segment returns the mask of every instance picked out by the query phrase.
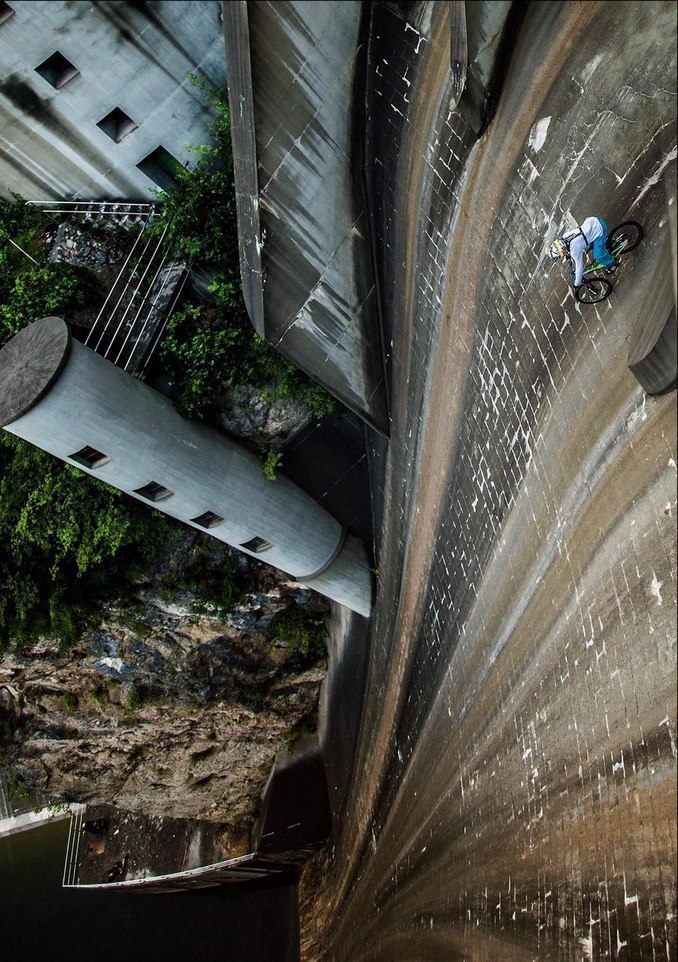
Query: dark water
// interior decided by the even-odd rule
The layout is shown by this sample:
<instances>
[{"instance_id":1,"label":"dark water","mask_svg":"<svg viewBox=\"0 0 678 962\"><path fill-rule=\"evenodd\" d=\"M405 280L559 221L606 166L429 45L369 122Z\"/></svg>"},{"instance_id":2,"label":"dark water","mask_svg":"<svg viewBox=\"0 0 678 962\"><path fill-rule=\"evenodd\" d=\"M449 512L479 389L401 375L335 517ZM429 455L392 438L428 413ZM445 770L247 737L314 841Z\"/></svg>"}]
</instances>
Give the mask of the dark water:
<instances>
[{"instance_id":1,"label":"dark water","mask_svg":"<svg viewBox=\"0 0 678 962\"><path fill-rule=\"evenodd\" d=\"M172 962L217 962L298 962L297 898L295 885L246 885L197 893L168 895L141 895L62 890L61 879L68 822L62 821L0 840L0 931L8 953L0 952L0 957L37 962Z\"/></svg>"}]
</instances>

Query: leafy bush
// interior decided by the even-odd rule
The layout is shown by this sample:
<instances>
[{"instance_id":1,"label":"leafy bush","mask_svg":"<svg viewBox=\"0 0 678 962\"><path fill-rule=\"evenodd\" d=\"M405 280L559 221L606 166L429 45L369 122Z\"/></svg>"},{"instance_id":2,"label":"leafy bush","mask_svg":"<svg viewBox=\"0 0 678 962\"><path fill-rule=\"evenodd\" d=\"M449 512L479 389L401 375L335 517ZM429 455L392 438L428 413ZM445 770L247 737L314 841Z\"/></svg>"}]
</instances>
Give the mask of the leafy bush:
<instances>
[{"instance_id":1,"label":"leafy bush","mask_svg":"<svg viewBox=\"0 0 678 962\"><path fill-rule=\"evenodd\" d=\"M230 127L230 111L225 92L211 86L202 78L191 76L191 82L208 93L212 101L215 113L212 129L214 145L199 145L191 148L198 158L192 170L181 168L176 171L177 186L168 194L162 193L163 206L160 219L155 226L156 232L167 231L166 237L175 255L186 259L215 267L236 283L234 289L239 292L238 265L238 245Z\"/></svg>"},{"instance_id":2,"label":"leafy bush","mask_svg":"<svg viewBox=\"0 0 678 962\"><path fill-rule=\"evenodd\" d=\"M145 510L122 494L5 432L0 433L0 650L12 639L19 646L44 633L59 638L64 648L73 642L92 618L99 604L125 587L159 545L168 523L161 514Z\"/></svg>"},{"instance_id":3,"label":"leafy bush","mask_svg":"<svg viewBox=\"0 0 678 962\"><path fill-rule=\"evenodd\" d=\"M74 310L83 308L94 301L99 293L99 288L89 271L70 265L58 263L45 266L30 266L16 275L13 285L7 290L4 302L0 306L1 341L6 341L24 327L42 317L52 315L68 317Z\"/></svg>"},{"instance_id":4,"label":"leafy bush","mask_svg":"<svg viewBox=\"0 0 678 962\"><path fill-rule=\"evenodd\" d=\"M278 452L269 451L262 465L262 470L265 477L270 481L277 482L277 471L280 466L284 456Z\"/></svg>"},{"instance_id":5,"label":"leafy bush","mask_svg":"<svg viewBox=\"0 0 678 962\"><path fill-rule=\"evenodd\" d=\"M314 664L326 654L325 641L327 634L323 621L300 606L293 605L276 615L266 630L266 640L272 644L283 645L293 656L291 660L293 666L300 670Z\"/></svg>"},{"instance_id":6,"label":"leafy bush","mask_svg":"<svg viewBox=\"0 0 678 962\"><path fill-rule=\"evenodd\" d=\"M12 200L0 198L0 302L4 301L17 273L23 270L32 263L29 257L41 264L44 260L46 253L43 236L49 225L49 221L39 209L31 204L27 206L19 195L14 195Z\"/></svg>"},{"instance_id":7,"label":"leafy bush","mask_svg":"<svg viewBox=\"0 0 678 962\"><path fill-rule=\"evenodd\" d=\"M157 233L164 230L174 256L204 265L212 275L211 291L213 307L191 302L173 316L168 326L161 351L161 360L176 384L176 402L180 411L189 417L216 418L224 406L224 388L232 384L253 384L271 402L277 399L294 399L302 402L314 418L338 412L341 406L333 397L255 333L248 318L241 291L235 196L233 178L229 106L223 93L194 78L194 82L210 94L215 107L214 146L193 147L198 159L192 171L181 169L177 175L177 187L165 196L162 211L153 228Z\"/></svg>"},{"instance_id":8,"label":"leafy bush","mask_svg":"<svg viewBox=\"0 0 678 962\"><path fill-rule=\"evenodd\" d=\"M229 328L202 307L197 305L188 305L173 315L167 326L161 349L161 358L165 367L177 384L175 403L184 416L203 417L210 414L218 414L222 400L219 387L232 378L243 334L236 328Z\"/></svg>"}]
</instances>

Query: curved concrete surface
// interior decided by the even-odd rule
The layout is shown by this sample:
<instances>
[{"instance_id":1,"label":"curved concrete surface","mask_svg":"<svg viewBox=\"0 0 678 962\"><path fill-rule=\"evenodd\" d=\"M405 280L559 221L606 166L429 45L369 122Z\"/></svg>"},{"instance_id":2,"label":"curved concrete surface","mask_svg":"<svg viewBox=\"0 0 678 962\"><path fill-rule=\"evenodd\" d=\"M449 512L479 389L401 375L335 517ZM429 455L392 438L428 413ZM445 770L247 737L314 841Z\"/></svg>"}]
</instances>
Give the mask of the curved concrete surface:
<instances>
[{"instance_id":1,"label":"curved concrete surface","mask_svg":"<svg viewBox=\"0 0 678 962\"><path fill-rule=\"evenodd\" d=\"M345 962L450 962L454 960L675 960L676 956L675 823L676 788L676 450L675 393L647 398L626 366L629 337L648 311L670 311L657 279L671 272L675 202L665 189L675 153L675 7L671 2L529 4L494 120L477 145L450 105L448 4L377 4L380 33L408 66L405 101L396 75L378 82L404 116L399 131L383 132L374 111L367 155L380 258L377 265L391 355L392 440L374 439L371 451L380 521L378 593L365 661L361 633L349 631L335 652L324 698L323 748L336 829L325 885L304 922L306 957ZM610 225L631 217L644 223L646 239L617 272L611 298L597 306L578 306L545 249L556 231L591 214L601 214Z\"/></svg>"}]
</instances>

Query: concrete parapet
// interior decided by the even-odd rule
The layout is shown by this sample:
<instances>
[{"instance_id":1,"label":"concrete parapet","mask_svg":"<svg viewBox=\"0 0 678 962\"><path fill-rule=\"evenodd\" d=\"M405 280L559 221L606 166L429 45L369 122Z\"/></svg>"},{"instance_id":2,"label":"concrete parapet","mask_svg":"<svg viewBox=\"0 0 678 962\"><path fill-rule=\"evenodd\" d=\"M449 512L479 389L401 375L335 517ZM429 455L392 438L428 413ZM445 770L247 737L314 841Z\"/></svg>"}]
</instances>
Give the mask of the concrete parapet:
<instances>
[{"instance_id":1,"label":"concrete parapet","mask_svg":"<svg viewBox=\"0 0 678 962\"><path fill-rule=\"evenodd\" d=\"M361 2L349 0L339 4L291 3L223 3L243 286L248 310L256 330L370 424L386 433L388 424L379 321L371 256L370 226L363 186L362 153L362 95L367 14Z\"/></svg>"}]
</instances>

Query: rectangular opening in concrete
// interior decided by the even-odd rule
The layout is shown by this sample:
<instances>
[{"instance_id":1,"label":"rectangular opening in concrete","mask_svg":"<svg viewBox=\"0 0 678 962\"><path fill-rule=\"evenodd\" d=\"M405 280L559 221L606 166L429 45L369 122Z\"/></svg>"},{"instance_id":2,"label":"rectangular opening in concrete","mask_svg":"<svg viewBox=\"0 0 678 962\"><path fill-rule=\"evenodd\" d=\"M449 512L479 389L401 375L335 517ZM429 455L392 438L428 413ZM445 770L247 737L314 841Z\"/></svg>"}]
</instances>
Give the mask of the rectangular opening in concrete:
<instances>
[{"instance_id":1,"label":"rectangular opening in concrete","mask_svg":"<svg viewBox=\"0 0 678 962\"><path fill-rule=\"evenodd\" d=\"M136 165L145 175L164 191L171 192L177 185L180 174L184 169L181 164L166 148L159 146Z\"/></svg>"},{"instance_id":2,"label":"rectangular opening in concrete","mask_svg":"<svg viewBox=\"0 0 678 962\"><path fill-rule=\"evenodd\" d=\"M260 553L272 548L272 544L259 537L255 537L240 545L241 547L251 552Z\"/></svg>"},{"instance_id":3,"label":"rectangular opening in concrete","mask_svg":"<svg viewBox=\"0 0 678 962\"><path fill-rule=\"evenodd\" d=\"M117 143L119 143L132 132L137 129L138 125L121 109L116 107L96 124L108 137Z\"/></svg>"},{"instance_id":4,"label":"rectangular opening in concrete","mask_svg":"<svg viewBox=\"0 0 678 962\"><path fill-rule=\"evenodd\" d=\"M155 502L165 500L173 495L173 491L154 481L152 481L138 489L134 489L134 493L150 501Z\"/></svg>"},{"instance_id":5,"label":"rectangular opening in concrete","mask_svg":"<svg viewBox=\"0 0 678 962\"><path fill-rule=\"evenodd\" d=\"M0 25L1 25L14 15L15 11L5 0L0 0Z\"/></svg>"},{"instance_id":6,"label":"rectangular opening in concrete","mask_svg":"<svg viewBox=\"0 0 678 962\"><path fill-rule=\"evenodd\" d=\"M197 517L191 519L191 522L207 529L215 527L223 523L224 518L211 511L207 511Z\"/></svg>"},{"instance_id":7,"label":"rectangular opening in concrete","mask_svg":"<svg viewBox=\"0 0 678 962\"><path fill-rule=\"evenodd\" d=\"M79 70L58 51L57 51L35 68L36 72L55 88L58 89L79 74Z\"/></svg>"},{"instance_id":8,"label":"rectangular opening in concrete","mask_svg":"<svg viewBox=\"0 0 678 962\"><path fill-rule=\"evenodd\" d=\"M87 445L69 456L69 459L81 465L90 469L96 468L109 461L109 457L92 447Z\"/></svg>"}]
</instances>

